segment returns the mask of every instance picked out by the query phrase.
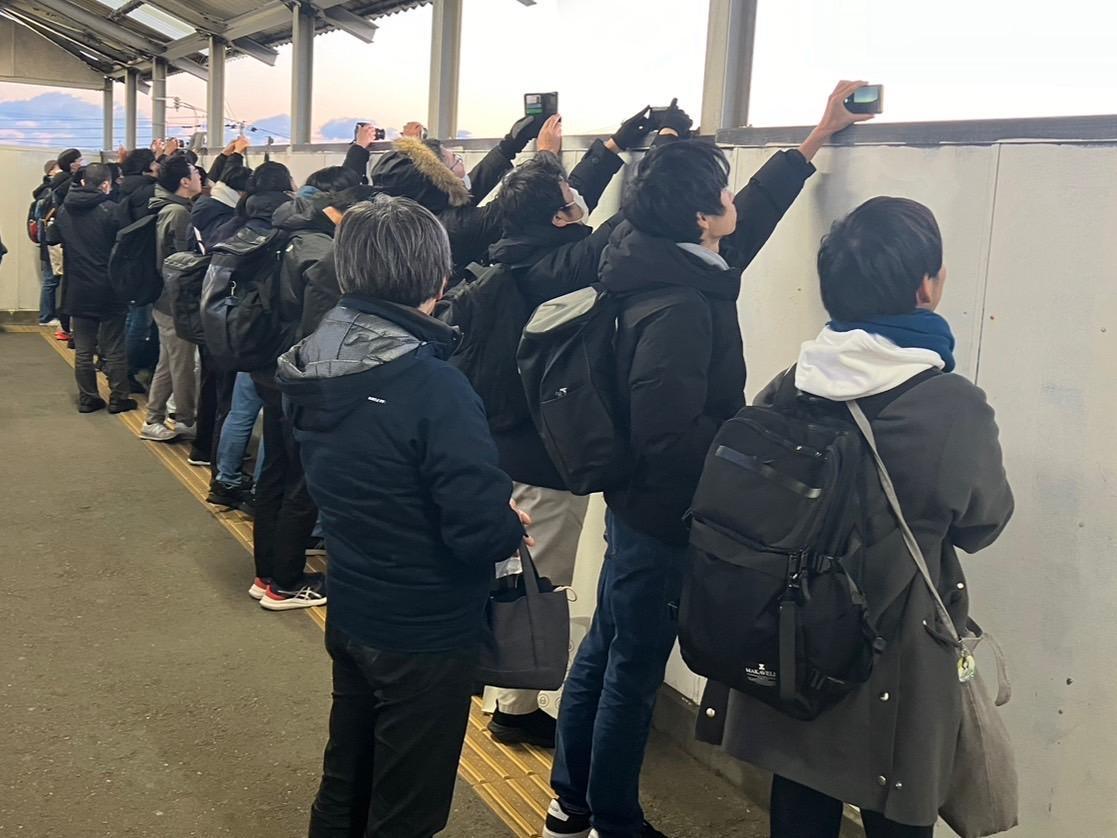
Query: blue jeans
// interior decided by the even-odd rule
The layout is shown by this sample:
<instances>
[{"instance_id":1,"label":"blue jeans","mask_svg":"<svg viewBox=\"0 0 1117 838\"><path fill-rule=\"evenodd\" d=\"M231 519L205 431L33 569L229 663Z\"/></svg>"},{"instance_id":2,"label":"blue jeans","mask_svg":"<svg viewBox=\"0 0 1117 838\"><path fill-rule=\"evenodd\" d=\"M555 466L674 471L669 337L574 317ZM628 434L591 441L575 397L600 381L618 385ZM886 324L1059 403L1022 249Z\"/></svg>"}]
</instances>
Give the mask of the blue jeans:
<instances>
[{"instance_id":1,"label":"blue jeans","mask_svg":"<svg viewBox=\"0 0 1117 838\"><path fill-rule=\"evenodd\" d=\"M688 548L670 545L630 528L610 510L606 517L607 552L599 578L597 606L589 632L581 644L563 690L551 784L566 812L589 815L601 838L631 838L640 834L644 816L639 801L639 779L656 699L677 634L677 605L680 595Z\"/></svg>"},{"instance_id":2,"label":"blue jeans","mask_svg":"<svg viewBox=\"0 0 1117 838\"><path fill-rule=\"evenodd\" d=\"M57 311L56 306L56 291L60 282L60 277L54 274L49 260L41 261L41 286L39 320L39 325L44 325L56 318Z\"/></svg>"},{"instance_id":3,"label":"blue jeans","mask_svg":"<svg viewBox=\"0 0 1117 838\"><path fill-rule=\"evenodd\" d=\"M128 312L125 337L129 376L133 376L141 369L155 369L159 354L158 334L153 322L153 304L139 306L131 306Z\"/></svg>"},{"instance_id":4,"label":"blue jeans","mask_svg":"<svg viewBox=\"0 0 1117 838\"><path fill-rule=\"evenodd\" d=\"M243 462L255 423L263 405L250 374L245 372L237 372L230 409L223 423L217 450L217 481L228 484L235 484L241 479Z\"/></svg>"}]
</instances>

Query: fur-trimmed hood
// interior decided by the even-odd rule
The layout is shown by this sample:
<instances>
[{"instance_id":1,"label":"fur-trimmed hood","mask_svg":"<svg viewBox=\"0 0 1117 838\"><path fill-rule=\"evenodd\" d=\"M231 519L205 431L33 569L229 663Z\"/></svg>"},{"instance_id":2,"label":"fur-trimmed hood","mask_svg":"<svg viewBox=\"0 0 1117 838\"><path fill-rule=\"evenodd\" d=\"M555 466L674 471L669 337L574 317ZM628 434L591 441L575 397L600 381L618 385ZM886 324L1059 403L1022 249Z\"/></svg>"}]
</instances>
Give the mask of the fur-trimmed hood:
<instances>
[{"instance_id":1,"label":"fur-trimmed hood","mask_svg":"<svg viewBox=\"0 0 1117 838\"><path fill-rule=\"evenodd\" d=\"M462 180L452 173L437 155L419 139L404 137L395 141L392 150L379 159L371 173L371 185L381 191L392 196L411 198L436 214L450 207L462 207L472 203L472 197Z\"/></svg>"}]
</instances>

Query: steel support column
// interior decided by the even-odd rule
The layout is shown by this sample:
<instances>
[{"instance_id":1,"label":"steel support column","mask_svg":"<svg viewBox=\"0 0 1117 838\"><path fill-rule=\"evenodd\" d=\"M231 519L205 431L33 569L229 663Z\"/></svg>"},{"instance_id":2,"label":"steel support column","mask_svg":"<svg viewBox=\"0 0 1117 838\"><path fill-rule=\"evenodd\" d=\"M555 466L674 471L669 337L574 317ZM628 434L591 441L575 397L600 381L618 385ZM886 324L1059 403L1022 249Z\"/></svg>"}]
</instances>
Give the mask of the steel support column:
<instances>
[{"instance_id":1,"label":"steel support column","mask_svg":"<svg viewBox=\"0 0 1117 838\"><path fill-rule=\"evenodd\" d=\"M130 149L135 148L137 144L137 100L139 72L135 68L130 68L126 71L125 80L125 145Z\"/></svg>"},{"instance_id":2,"label":"steel support column","mask_svg":"<svg viewBox=\"0 0 1117 838\"><path fill-rule=\"evenodd\" d=\"M713 134L720 129L744 126L748 123L751 82L758 0L710 0L709 18L701 119L702 133Z\"/></svg>"},{"instance_id":3,"label":"steel support column","mask_svg":"<svg viewBox=\"0 0 1117 838\"><path fill-rule=\"evenodd\" d=\"M313 98L314 41L316 25L316 14L313 7L297 3L293 10L292 35L292 68L291 93L292 135L291 140L292 144L306 144L310 142Z\"/></svg>"},{"instance_id":4,"label":"steel support column","mask_svg":"<svg viewBox=\"0 0 1117 838\"><path fill-rule=\"evenodd\" d=\"M114 117L113 82L111 78L106 77L104 81L102 106L103 112L103 129L102 150L112 151L114 147Z\"/></svg>"},{"instance_id":5,"label":"steel support column","mask_svg":"<svg viewBox=\"0 0 1117 838\"><path fill-rule=\"evenodd\" d=\"M431 53L428 125L430 136L445 139L456 138L457 126L461 47L462 0L435 0L433 15L433 25Z\"/></svg>"},{"instance_id":6,"label":"steel support column","mask_svg":"<svg viewBox=\"0 0 1117 838\"><path fill-rule=\"evenodd\" d=\"M206 112L207 116L207 146L212 151L219 151L225 146L225 82L226 44L224 40L216 36L209 36L209 56Z\"/></svg>"},{"instance_id":7,"label":"steel support column","mask_svg":"<svg viewBox=\"0 0 1117 838\"><path fill-rule=\"evenodd\" d=\"M153 59L152 72L152 138L167 137L166 110L166 89L167 63L162 59L157 57Z\"/></svg>"}]
</instances>

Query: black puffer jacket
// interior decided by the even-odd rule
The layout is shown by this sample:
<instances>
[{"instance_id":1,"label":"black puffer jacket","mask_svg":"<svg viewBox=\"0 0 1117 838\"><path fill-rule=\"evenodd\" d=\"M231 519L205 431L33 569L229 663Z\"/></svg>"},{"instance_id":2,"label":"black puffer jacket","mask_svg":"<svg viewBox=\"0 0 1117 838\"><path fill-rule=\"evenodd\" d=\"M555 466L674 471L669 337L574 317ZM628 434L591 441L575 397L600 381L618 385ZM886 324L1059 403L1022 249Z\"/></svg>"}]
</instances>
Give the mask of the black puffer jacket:
<instances>
[{"instance_id":1,"label":"black puffer jacket","mask_svg":"<svg viewBox=\"0 0 1117 838\"><path fill-rule=\"evenodd\" d=\"M155 193L156 178L150 175L142 174L133 174L124 176L119 186L120 194L120 200L117 206L117 222L121 228L128 226L138 220L149 212L149 204Z\"/></svg>"},{"instance_id":2,"label":"black puffer jacket","mask_svg":"<svg viewBox=\"0 0 1117 838\"><path fill-rule=\"evenodd\" d=\"M218 238L218 232L234 217L240 198L240 194L221 182L213 184L210 195L201 197L195 203L191 211L191 219L207 250L224 240Z\"/></svg>"},{"instance_id":3,"label":"black puffer jacket","mask_svg":"<svg viewBox=\"0 0 1117 838\"><path fill-rule=\"evenodd\" d=\"M625 222L614 233L602 263L601 283L623 300L617 339L618 375L627 398L629 437L638 462L629 488L605 493L609 508L632 528L672 544L685 545L688 535L683 519L690 504L707 451L719 426L743 407L746 370L737 307L742 272L766 242L814 169L798 151L778 152L755 175L735 199L739 220L736 232L721 241L722 262L690 252L670 240L649 236ZM658 288L682 297L644 317L624 305L624 297L654 293Z\"/></svg>"},{"instance_id":4,"label":"black puffer jacket","mask_svg":"<svg viewBox=\"0 0 1117 838\"><path fill-rule=\"evenodd\" d=\"M588 286L597 280L600 259L612 233L622 219L618 214L594 230L585 225L574 225L561 228L548 224L506 236L490 249L490 260L512 270L528 314L545 301ZM523 421L513 428L492 428L494 440L500 452L501 466L515 481L562 490L565 486L547 453L530 416L525 414ZM623 166L621 158L611 152L598 139L571 173L570 182L583 196L591 210L595 208L612 178ZM523 390L518 376L510 375L504 386ZM521 332L525 323L495 323L494 327L508 326Z\"/></svg>"},{"instance_id":5,"label":"black puffer jacket","mask_svg":"<svg viewBox=\"0 0 1117 838\"><path fill-rule=\"evenodd\" d=\"M405 138L396 142L393 149L378 161L372 172L371 185L387 194L412 198L436 214L448 233L454 266L450 286L467 277L465 269L470 263L484 260L489 247L501 236L501 218L496 203L479 206L499 184L504 175L512 168L519 144L506 140L497 145L469 172L470 188L466 190L463 182L456 177L428 147L418 140ZM364 171L367 166L368 151L352 145L345 165ZM358 159L363 151L365 159L363 163Z\"/></svg>"},{"instance_id":6,"label":"black puffer jacket","mask_svg":"<svg viewBox=\"0 0 1117 838\"><path fill-rule=\"evenodd\" d=\"M302 336L300 326L303 315L304 298L308 283L308 273L311 268L332 252L335 225L322 211L326 198L310 199L298 198L278 208L274 215L272 224L289 237L282 261L279 289L279 310L281 325L287 336L284 346L291 346Z\"/></svg>"},{"instance_id":7,"label":"black puffer jacket","mask_svg":"<svg viewBox=\"0 0 1117 838\"><path fill-rule=\"evenodd\" d=\"M70 316L103 320L126 311L127 305L115 295L108 276L108 263L118 228L115 216L116 205L111 202L107 194L98 189L75 187L69 190L62 207L50 229L51 244L59 243L63 245L65 255L63 276L61 309Z\"/></svg>"},{"instance_id":8,"label":"black puffer jacket","mask_svg":"<svg viewBox=\"0 0 1117 838\"><path fill-rule=\"evenodd\" d=\"M299 447L310 493L320 509L330 555L328 586L330 623L359 642L396 653L432 653L477 648L481 638L485 605L497 562L516 552L524 532L508 504L512 482L498 469L482 406L466 379L444 360L453 350L455 334L448 326L413 309L360 297L345 297L311 336L281 356L277 378Z\"/></svg>"}]
</instances>

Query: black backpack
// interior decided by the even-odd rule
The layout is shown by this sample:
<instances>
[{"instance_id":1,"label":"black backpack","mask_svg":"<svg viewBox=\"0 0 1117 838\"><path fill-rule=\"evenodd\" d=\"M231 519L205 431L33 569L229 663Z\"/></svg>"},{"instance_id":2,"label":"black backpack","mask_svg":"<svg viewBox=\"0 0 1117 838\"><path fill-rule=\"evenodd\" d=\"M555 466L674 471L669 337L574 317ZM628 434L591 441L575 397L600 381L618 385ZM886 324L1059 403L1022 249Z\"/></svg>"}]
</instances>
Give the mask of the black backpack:
<instances>
[{"instance_id":1,"label":"black backpack","mask_svg":"<svg viewBox=\"0 0 1117 838\"><path fill-rule=\"evenodd\" d=\"M541 304L524 329L517 354L517 365L533 420L554 465L571 492L582 495L626 486L635 465L628 434L627 397L618 380L618 366L615 350L617 320L621 313L621 301L596 284ZM648 316L683 299L686 290L662 289L625 297L624 309L637 317Z\"/></svg>"},{"instance_id":2,"label":"black backpack","mask_svg":"<svg viewBox=\"0 0 1117 838\"><path fill-rule=\"evenodd\" d=\"M710 448L691 509L691 554L680 607L679 633L682 656L692 671L747 694L797 719L811 720L869 679L876 654L885 649L893 624L890 610L882 616L883 603L869 603L864 595L865 573L872 572L874 547L903 545L881 488L873 458L844 405L798 393L792 371L786 374L770 407L747 406L721 427ZM881 398L890 400L925 378L921 376ZM874 414L885 404L877 401Z\"/></svg>"},{"instance_id":3,"label":"black backpack","mask_svg":"<svg viewBox=\"0 0 1117 838\"><path fill-rule=\"evenodd\" d=\"M204 280L212 259L212 254L181 252L170 255L164 260L163 271L164 282L169 296L176 335L181 338L197 345L206 345L201 313L201 296Z\"/></svg>"},{"instance_id":4,"label":"black backpack","mask_svg":"<svg viewBox=\"0 0 1117 838\"><path fill-rule=\"evenodd\" d=\"M157 264L157 231L158 213L150 213L117 232L116 242L111 252L108 267L110 283L117 297L136 305L145 305L158 299L163 289L163 280Z\"/></svg>"},{"instance_id":5,"label":"black backpack","mask_svg":"<svg viewBox=\"0 0 1117 838\"><path fill-rule=\"evenodd\" d=\"M214 246L210 265L203 283L201 298L201 312L205 343L216 364L224 369L250 372L269 367L285 349L285 332L280 322L278 308L278 287L282 256L289 236L274 228L263 232L245 226L230 239Z\"/></svg>"},{"instance_id":6,"label":"black backpack","mask_svg":"<svg viewBox=\"0 0 1117 838\"><path fill-rule=\"evenodd\" d=\"M435 313L438 318L462 331L462 339L449 363L462 371L482 399L490 426L496 432L510 430L530 421L531 415L516 368L516 353L523 330L531 314L528 304L519 288L514 271L500 264L484 268L473 264L470 268L477 279L461 283L450 290L437 306Z\"/></svg>"}]
</instances>

